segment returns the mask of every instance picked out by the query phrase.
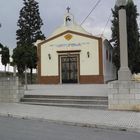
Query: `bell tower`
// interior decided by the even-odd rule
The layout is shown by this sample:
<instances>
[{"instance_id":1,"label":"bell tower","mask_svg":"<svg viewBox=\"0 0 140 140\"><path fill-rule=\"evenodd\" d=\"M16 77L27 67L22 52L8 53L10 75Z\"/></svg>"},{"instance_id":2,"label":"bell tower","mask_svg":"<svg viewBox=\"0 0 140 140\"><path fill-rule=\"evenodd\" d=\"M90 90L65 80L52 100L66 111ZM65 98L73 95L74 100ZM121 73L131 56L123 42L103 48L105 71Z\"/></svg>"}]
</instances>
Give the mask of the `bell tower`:
<instances>
[{"instance_id":1,"label":"bell tower","mask_svg":"<svg viewBox=\"0 0 140 140\"><path fill-rule=\"evenodd\" d=\"M74 24L74 17L70 12L70 7L68 7L66 8L67 12L64 16L64 26L70 26Z\"/></svg>"}]
</instances>

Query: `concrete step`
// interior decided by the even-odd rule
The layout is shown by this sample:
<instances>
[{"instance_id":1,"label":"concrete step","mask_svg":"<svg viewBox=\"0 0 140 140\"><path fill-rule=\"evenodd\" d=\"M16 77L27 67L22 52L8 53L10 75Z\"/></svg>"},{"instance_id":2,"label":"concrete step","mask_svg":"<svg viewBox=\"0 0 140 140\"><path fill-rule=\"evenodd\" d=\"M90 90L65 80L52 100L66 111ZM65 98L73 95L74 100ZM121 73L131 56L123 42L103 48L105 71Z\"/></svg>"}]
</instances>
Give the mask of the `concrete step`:
<instances>
[{"instance_id":1,"label":"concrete step","mask_svg":"<svg viewBox=\"0 0 140 140\"><path fill-rule=\"evenodd\" d=\"M85 108L90 108L103 109L107 109L108 105L108 99L107 97L97 96L66 96L58 95L60 96L56 95L57 96L53 95L23 95L25 96L21 99L21 103L28 104L36 105L53 106L64 107L68 107Z\"/></svg>"},{"instance_id":2,"label":"concrete step","mask_svg":"<svg viewBox=\"0 0 140 140\"><path fill-rule=\"evenodd\" d=\"M82 105L84 104L71 104L65 103L65 104L51 103L46 103L32 102L21 102L24 104L35 105L39 105L43 106L41 105L45 106L49 106L62 107L70 107L77 108L92 109L106 109L109 107L106 105L100 105L86 104Z\"/></svg>"},{"instance_id":3,"label":"concrete step","mask_svg":"<svg viewBox=\"0 0 140 140\"><path fill-rule=\"evenodd\" d=\"M24 95L24 98L42 98L57 99L82 99L86 100L87 98L87 100L91 99L100 100L108 100L108 97L104 96L70 96L56 95Z\"/></svg>"},{"instance_id":4,"label":"concrete step","mask_svg":"<svg viewBox=\"0 0 140 140\"><path fill-rule=\"evenodd\" d=\"M62 104L66 103L73 104L98 104L107 105L108 103L108 101L104 99L103 100L99 99L101 100L91 99L86 100L88 99L84 100L86 99L60 99L62 98L58 99L54 99L40 98L23 98L22 97L21 102L32 102L47 103L61 103Z\"/></svg>"}]
</instances>

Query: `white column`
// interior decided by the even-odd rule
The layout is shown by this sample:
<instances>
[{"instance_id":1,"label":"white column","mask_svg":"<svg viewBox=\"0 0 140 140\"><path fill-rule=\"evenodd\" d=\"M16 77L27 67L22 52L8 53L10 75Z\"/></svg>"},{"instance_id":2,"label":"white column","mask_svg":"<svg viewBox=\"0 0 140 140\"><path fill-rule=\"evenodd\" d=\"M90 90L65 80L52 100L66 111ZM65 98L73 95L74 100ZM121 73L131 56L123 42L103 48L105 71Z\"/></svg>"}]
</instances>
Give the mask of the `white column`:
<instances>
[{"instance_id":1,"label":"white column","mask_svg":"<svg viewBox=\"0 0 140 140\"><path fill-rule=\"evenodd\" d=\"M119 15L119 31L120 47L120 68L118 72L118 80L121 81L129 81L131 78L131 73L128 67L128 52L127 47L128 43L127 42L127 31L126 16L126 11L123 5L121 8L120 6Z\"/></svg>"}]
</instances>

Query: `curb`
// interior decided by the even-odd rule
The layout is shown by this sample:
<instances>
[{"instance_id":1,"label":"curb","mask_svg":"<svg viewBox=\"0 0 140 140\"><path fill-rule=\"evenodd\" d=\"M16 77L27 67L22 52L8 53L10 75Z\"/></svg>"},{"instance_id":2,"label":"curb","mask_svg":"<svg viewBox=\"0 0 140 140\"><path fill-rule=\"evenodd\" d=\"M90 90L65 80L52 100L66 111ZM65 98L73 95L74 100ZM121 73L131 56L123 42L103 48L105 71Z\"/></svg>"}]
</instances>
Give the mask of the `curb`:
<instances>
[{"instance_id":1,"label":"curb","mask_svg":"<svg viewBox=\"0 0 140 140\"><path fill-rule=\"evenodd\" d=\"M108 125L102 124L104 125L100 124L93 124L85 123L73 122L65 121L57 120L53 120L45 118L41 118L30 116L26 116L14 115L9 113L5 114L7 113L0 113L0 116L4 117L8 117L21 119L34 120L45 121L54 123L59 124L65 125L76 126L83 127L94 128L103 129L120 131L135 132L140 133L140 129L138 128L133 128L121 127Z\"/></svg>"}]
</instances>

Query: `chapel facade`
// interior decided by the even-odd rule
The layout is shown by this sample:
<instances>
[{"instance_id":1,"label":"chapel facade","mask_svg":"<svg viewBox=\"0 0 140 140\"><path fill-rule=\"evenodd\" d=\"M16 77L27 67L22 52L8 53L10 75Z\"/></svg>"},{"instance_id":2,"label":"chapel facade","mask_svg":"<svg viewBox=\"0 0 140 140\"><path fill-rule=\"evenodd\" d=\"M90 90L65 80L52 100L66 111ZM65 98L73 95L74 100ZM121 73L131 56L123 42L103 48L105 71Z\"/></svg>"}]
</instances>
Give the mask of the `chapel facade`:
<instances>
[{"instance_id":1,"label":"chapel facade","mask_svg":"<svg viewBox=\"0 0 140 140\"><path fill-rule=\"evenodd\" d=\"M66 14L64 16L64 24L53 32L51 36L50 36L46 39L42 41L38 40L36 43L38 55L38 64L37 68L38 76L38 83L41 84L63 84L68 83L89 84L99 84L104 83L108 81L113 80L116 78L116 71L114 66L112 62L112 51L113 49L109 41L100 37L94 36L86 31L79 25L76 24L74 20L74 16L68 10Z\"/></svg>"}]
</instances>

